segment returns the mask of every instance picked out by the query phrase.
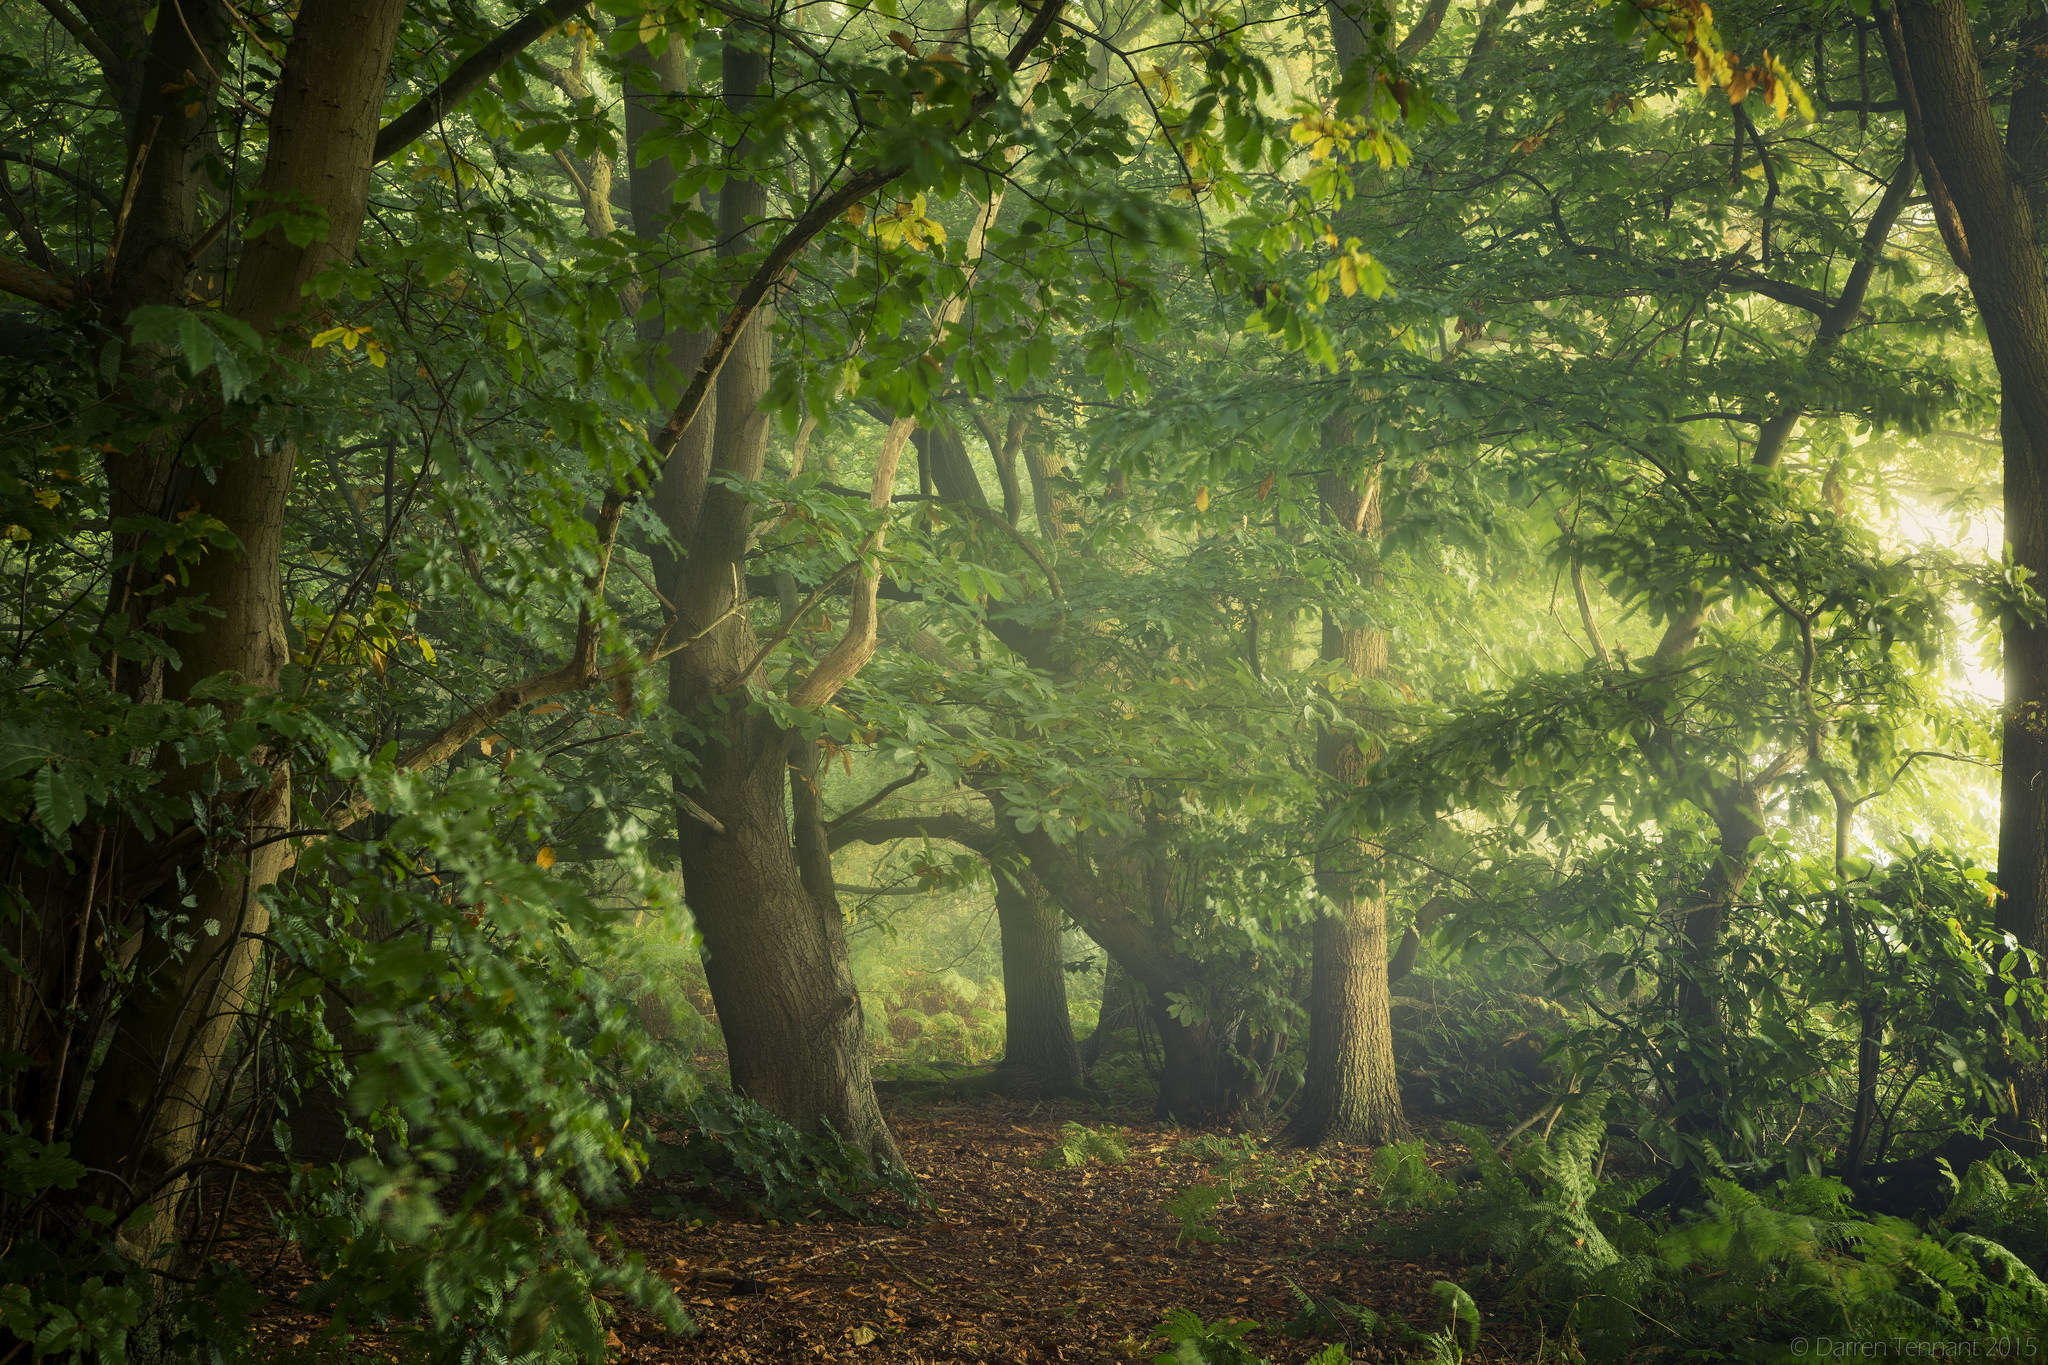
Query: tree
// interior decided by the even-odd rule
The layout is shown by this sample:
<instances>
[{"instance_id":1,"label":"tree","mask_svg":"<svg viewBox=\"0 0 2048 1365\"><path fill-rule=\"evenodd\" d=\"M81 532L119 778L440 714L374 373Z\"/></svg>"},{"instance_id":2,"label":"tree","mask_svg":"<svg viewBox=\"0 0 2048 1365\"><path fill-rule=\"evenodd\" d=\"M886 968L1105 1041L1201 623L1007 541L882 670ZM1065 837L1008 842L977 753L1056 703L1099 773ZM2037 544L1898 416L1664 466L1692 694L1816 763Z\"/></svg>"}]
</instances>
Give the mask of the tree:
<instances>
[{"instance_id":1,"label":"tree","mask_svg":"<svg viewBox=\"0 0 2048 1365\"><path fill-rule=\"evenodd\" d=\"M2037 50L2044 31L2030 11L1998 15L1994 22L2015 38L2023 52L2006 98L2008 130L2001 140L1969 13L1958 5L1914 2L1886 6L1877 17L1911 137L1924 152L1938 210L1954 204L1941 220L1984 320L2001 383L2005 535L2021 592L2002 617L2006 687L2002 739L1998 925L2026 955L2023 976L2048 949L2048 796L2039 777L2048 767L2048 734L2037 719L2048 698L2048 641L2031 586L2048 567L2048 505L2041 488L2042 452L2048 451L2048 283L2043 280L2039 229L2048 144L2041 131L2048 86ZM2007 1065L2011 1094L2001 1113L2000 1140L2036 1151L2048 1140L2048 1020L2033 1005L2019 1003L2014 1017L2020 1045Z\"/></svg>"}]
</instances>

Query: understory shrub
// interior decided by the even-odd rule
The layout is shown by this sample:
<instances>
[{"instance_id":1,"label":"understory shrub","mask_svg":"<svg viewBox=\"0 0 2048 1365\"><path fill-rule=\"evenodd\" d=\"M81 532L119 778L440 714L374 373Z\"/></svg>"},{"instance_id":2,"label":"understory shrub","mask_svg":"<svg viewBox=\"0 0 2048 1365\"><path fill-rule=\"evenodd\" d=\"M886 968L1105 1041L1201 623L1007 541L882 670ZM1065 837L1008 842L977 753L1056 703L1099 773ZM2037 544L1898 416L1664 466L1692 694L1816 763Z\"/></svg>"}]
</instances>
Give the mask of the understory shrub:
<instances>
[{"instance_id":1,"label":"understory shrub","mask_svg":"<svg viewBox=\"0 0 2048 1365\"><path fill-rule=\"evenodd\" d=\"M1755 1191L1725 1179L1707 1178L1703 1206L1657 1225L1633 1211L1651 1180L1599 1182L1595 1174L1606 1132L1602 1100L1594 1095L1559 1122L1548 1138L1532 1134L1503 1157L1482 1130L1450 1125L1472 1152L1478 1179L1462 1190L1418 1171L1414 1152L1402 1151L1387 1160L1386 1197L1433 1211L1409 1237L1433 1249L1457 1245L1486 1263L1472 1278L1541 1319L1594 1362L1657 1357L1671 1349L1690 1359L1787 1360L1800 1338L1966 1343L2035 1335L2048 1326L2048 1288L2019 1254L1962 1224L1995 1226L2003 1209L2018 1223L2032 1216L2034 1185L2014 1186L1997 1167L1981 1163L1960 1180L1951 1214L1924 1227L1895 1217L1859 1215L1846 1186L1827 1176L1798 1176Z\"/></svg>"},{"instance_id":2,"label":"understory shrub","mask_svg":"<svg viewBox=\"0 0 2048 1365\"><path fill-rule=\"evenodd\" d=\"M954 970L932 972L904 969L868 985L863 994L876 1065L887 1067L904 1079L938 1079L921 1071L937 1065L979 1066L1001 1057L1006 1041L1005 1000L1000 982L977 982Z\"/></svg>"},{"instance_id":3,"label":"understory shrub","mask_svg":"<svg viewBox=\"0 0 2048 1365\"><path fill-rule=\"evenodd\" d=\"M670 1129L680 1140L651 1140L651 1175L669 1188L654 1204L656 1213L682 1221L712 1218L701 1198L741 1207L758 1217L778 1221L809 1220L831 1210L862 1221L901 1225L926 1200L914 1177L900 1167L878 1167L865 1151L842 1140L829 1127L818 1137L804 1134L753 1101L725 1090L707 1090L689 1103Z\"/></svg>"}]
</instances>

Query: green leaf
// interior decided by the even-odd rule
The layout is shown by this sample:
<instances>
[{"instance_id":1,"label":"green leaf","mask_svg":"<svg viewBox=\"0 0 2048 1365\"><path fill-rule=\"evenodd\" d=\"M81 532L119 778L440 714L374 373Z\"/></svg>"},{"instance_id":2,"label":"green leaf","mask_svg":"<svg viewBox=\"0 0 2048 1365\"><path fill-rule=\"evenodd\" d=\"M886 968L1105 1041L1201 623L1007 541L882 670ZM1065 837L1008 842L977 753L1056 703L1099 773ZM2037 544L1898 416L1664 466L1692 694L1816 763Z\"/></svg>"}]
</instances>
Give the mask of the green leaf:
<instances>
[{"instance_id":1,"label":"green leaf","mask_svg":"<svg viewBox=\"0 0 2048 1365\"><path fill-rule=\"evenodd\" d=\"M33 786L37 813L47 833L54 839L84 820L87 807L85 791L81 781L59 763L53 761L38 771Z\"/></svg>"}]
</instances>

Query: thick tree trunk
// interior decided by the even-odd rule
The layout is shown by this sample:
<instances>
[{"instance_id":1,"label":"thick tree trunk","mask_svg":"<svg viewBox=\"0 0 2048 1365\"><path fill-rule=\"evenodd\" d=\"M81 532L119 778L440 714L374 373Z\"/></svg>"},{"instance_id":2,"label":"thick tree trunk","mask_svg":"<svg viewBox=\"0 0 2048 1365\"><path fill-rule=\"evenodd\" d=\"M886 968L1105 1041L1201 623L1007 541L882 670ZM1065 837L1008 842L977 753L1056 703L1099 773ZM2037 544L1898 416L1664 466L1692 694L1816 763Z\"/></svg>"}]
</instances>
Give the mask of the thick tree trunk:
<instances>
[{"instance_id":1,"label":"thick tree trunk","mask_svg":"<svg viewBox=\"0 0 2048 1365\"><path fill-rule=\"evenodd\" d=\"M825 1124L879 1160L896 1161L896 1151L874 1098L860 998L848 961L842 923L822 912L802 880L785 813L783 774L789 753L788 736L764 716L742 714L699 751L701 802L725 828L722 834L693 819L684 820L680 842L687 897L703 936L706 973L726 1045L732 1086L802 1130L816 1132Z\"/></svg>"},{"instance_id":2,"label":"thick tree trunk","mask_svg":"<svg viewBox=\"0 0 2048 1365\"><path fill-rule=\"evenodd\" d=\"M2000 139L1964 0L1905 0L1896 7L1922 137L1946 184L1967 241L1970 280L2002 382L2006 537L2016 564L2048 583L2048 502L2041 484L2048 464L2048 291L2028 189L2040 177L2039 64L2023 65L2011 154ZM1996 923L2032 954L2048 954L2048 632L2010 613L2003 624L2006 678ZM2038 1151L2048 1137L2048 1065L2015 1058L2008 1067L2009 1097L1998 1135L2011 1144ZM2039 1049L2048 1044L2048 1021L2023 1010L2012 1024Z\"/></svg>"},{"instance_id":3,"label":"thick tree trunk","mask_svg":"<svg viewBox=\"0 0 2048 1365\"><path fill-rule=\"evenodd\" d=\"M1397 1140L1407 1134L1393 1058L1385 894L1368 852L1355 837L1316 853L1316 882L1330 909L1313 928L1307 1059L1300 1105L1286 1131L1288 1142L1307 1147L1327 1142L1378 1143ZM1375 468L1360 491L1336 475L1324 475L1320 490L1326 520L1372 553L1381 531L1379 476ZM1321 655L1362 683L1386 671L1386 640L1378 629L1341 622L1325 608ZM1318 740L1318 765L1339 801L1366 780L1367 757L1351 734L1328 728ZM1347 451L1353 441L1349 419L1337 418L1326 429L1326 444L1335 451ZM1376 563L1362 567L1361 580L1368 588L1379 584ZM1363 714L1355 699L1345 704L1352 714Z\"/></svg>"},{"instance_id":4,"label":"thick tree trunk","mask_svg":"<svg viewBox=\"0 0 2048 1365\"><path fill-rule=\"evenodd\" d=\"M181 927L199 940L184 957L174 957L167 936L151 935L137 964L138 986L117 1017L105 1059L95 1074L90 1102L73 1141L74 1155L90 1167L114 1173L152 1206L153 1216L143 1227L121 1234L124 1247L136 1260L175 1263L175 1227L180 1197L189 1181L179 1172L198 1155L216 1079L231 1045L269 926L269 911L260 893L276 882L289 854L282 835L289 825L290 777L281 771L272 787L259 793L236 818L247 839L242 848L225 853L216 869L198 879L191 922Z\"/></svg>"},{"instance_id":5,"label":"thick tree trunk","mask_svg":"<svg viewBox=\"0 0 2048 1365\"><path fill-rule=\"evenodd\" d=\"M1193 1027L1171 1017L1174 996L1200 998L1206 994L1199 965L1175 948L1171 915L1154 902L1142 914L1133 909L1129 898L1106 889L1107 880L1083 862L1076 850L1060 845L1041 827L1012 834L1044 888L1128 976L1161 1040L1163 1059L1157 1114L1193 1123L1224 1123L1236 1118L1254 1090L1254 1079L1235 1052L1241 1016ZM998 828L1015 829L997 787L983 789L996 809ZM1113 999L1106 982L1105 1001Z\"/></svg>"},{"instance_id":6,"label":"thick tree trunk","mask_svg":"<svg viewBox=\"0 0 2048 1365\"><path fill-rule=\"evenodd\" d=\"M995 867L995 901L1001 935L1006 1008L1006 1051L1002 1069L1012 1092L1027 1097L1047 1097L1076 1092L1085 1085L1080 1054L1074 1038L1068 1004L1061 942L1062 912L1049 900L1027 870Z\"/></svg>"},{"instance_id":7,"label":"thick tree trunk","mask_svg":"<svg viewBox=\"0 0 2048 1365\"><path fill-rule=\"evenodd\" d=\"M2048 790L2048 648L2048 629L2027 622L2014 613L2004 623L2005 706L2002 730L2001 809L1996 880L2001 893L1994 912L1996 927L2035 955L2048 956ZM2004 442L2005 532L2015 563L2033 569L2036 584L2048 583L2048 507L2041 485L2045 466L2022 423L2014 419L2009 401L2001 425ZM2030 1041L2038 1054L2033 1060L2010 1059L2004 1066L2010 1124L2000 1124L2000 1136L2034 1151L2048 1144L2048 1062L2038 1055L2048 1050L2048 1021L2022 1006L2013 1009L2010 1026Z\"/></svg>"},{"instance_id":8,"label":"thick tree trunk","mask_svg":"<svg viewBox=\"0 0 2048 1365\"><path fill-rule=\"evenodd\" d=\"M272 837L290 824L290 778L280 761L259 751L244 758L256 772L254 788L240 790L216 800L212 826L239 832L235 846L218 850L216 863L190 878L197 907L181 928L197 941L175 960L160 936L145 946L138 983L119 1014L74 1150L81 1161L112 1174L155 1207L155 1219L127 1240L137 1255L152 1256L169 1238L187 1164L197 1151L207 1102L257 964L268 915L262 896L286 863L288 845ZM316 273L353 253L367 201L378 117L404 0L336 0L304 11L296 28L270 116L269 150L259 192L325 213L328 235L305 246L293 246L280 227L249 245L228 312L266 335L303 306L302 288ZM200 631L181 641L182 669L167 685L173 696L185 696L203 679L225 677L255 688L274 687L287 657L280 573L282 531L295 449L229 432L224 438L241 451L212 481L194 483L200 510L220 519L241 543L239 553L209 553L193 571L192 587L212 613ZM197 790L211 771L167 771L167 786Z\"/></svg>"},{"instance_id":9,"label":"thick tree trunk","mask_svg":"<svg viewBox=\"0 0 2048 1365\"><path fill-rule=\"evenodd\" d=\"M826 1125L879 1161L896 1162L897 1152L874 1096L859 993L850 969L843 922L807 889L787 813L785 775L791 753L790 736L764 712L744 704L745 670L758 645L745 611L729 616L750 536L750 504L729 489L714 485L693 493L698 507L673 599L689 631L726 619L701 644L675 656L670 700L704 735L693 747L699 802L719 828L687 812L680 819L679 849L687 900L703 938L706 972L726 1044L732 1085L799 1129L815 1132ZM760 406L769 384L770 320L765 309L750 321L719 375L717 421L710 466L748 482L763 474L768 420ZM756 184L729 178L720 193L720 238L728 257L751 249L752 220L765 212L765 192ZM765 57L748 46L748 32L729 27L722 72L728 102L744 110L767 75Z\"/></svg>"}]
</instances>

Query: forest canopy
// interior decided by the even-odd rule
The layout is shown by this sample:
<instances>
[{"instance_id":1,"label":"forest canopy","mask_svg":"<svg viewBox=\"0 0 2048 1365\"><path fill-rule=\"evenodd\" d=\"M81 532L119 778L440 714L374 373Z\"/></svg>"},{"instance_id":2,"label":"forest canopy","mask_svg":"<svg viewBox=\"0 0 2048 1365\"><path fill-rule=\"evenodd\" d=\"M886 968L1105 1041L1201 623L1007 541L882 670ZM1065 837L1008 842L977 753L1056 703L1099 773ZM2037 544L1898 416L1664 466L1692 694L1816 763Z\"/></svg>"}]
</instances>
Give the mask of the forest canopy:
<instances>
[{"instance_id":1,"label":"forest canopy","mask_svg":"<svg viewBox=\"0 0 2048 1365\"><path fill-rule=\"evenodd\" d=\"M2048 8L2012 0L1363 0L1198 7L1175 0L304 0L39 0L0 17L0 1360L288 1359L369 1344L433 1362L737 1358L641 1238L876 1222L944 1230L957 1157L930 1105L975 1107L1050 1145L1014 1155L1082 1182L1144 1150L1207 1164L1148 1235L1192 1265L1224 1255L1217 1210L1291 1209L1361 1268L1443 1256L1434 1332L1299 1287L1294 1337L1190 1298L1156 1327L1172 1361L1791 1359L1811 1338L1986 1350L2048 1327L2048 489ZM950 1359L1055 1359L1021 1318L940 1334ZM705 1241L692 1282L781 1292L723 1267ZM282 1297L249 1245L307 1268ZM886 1322L831 1348L891 1357Z\"/></svg>"}]
</instances>

